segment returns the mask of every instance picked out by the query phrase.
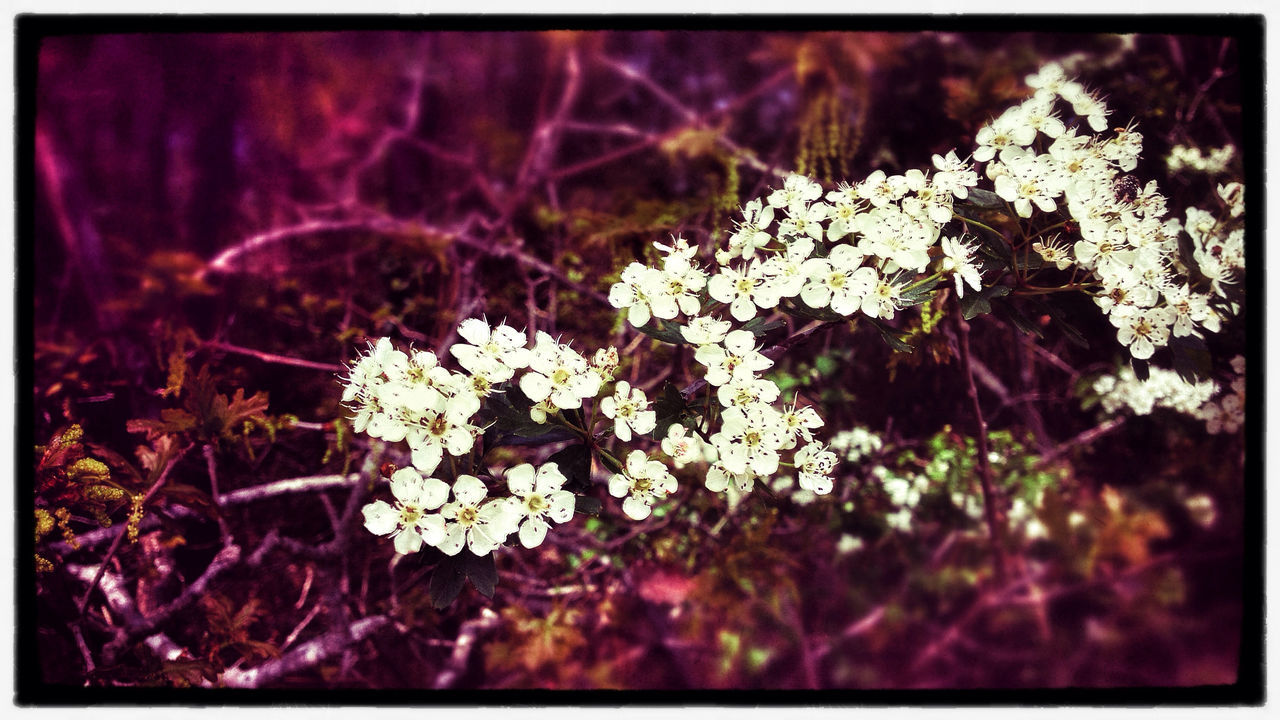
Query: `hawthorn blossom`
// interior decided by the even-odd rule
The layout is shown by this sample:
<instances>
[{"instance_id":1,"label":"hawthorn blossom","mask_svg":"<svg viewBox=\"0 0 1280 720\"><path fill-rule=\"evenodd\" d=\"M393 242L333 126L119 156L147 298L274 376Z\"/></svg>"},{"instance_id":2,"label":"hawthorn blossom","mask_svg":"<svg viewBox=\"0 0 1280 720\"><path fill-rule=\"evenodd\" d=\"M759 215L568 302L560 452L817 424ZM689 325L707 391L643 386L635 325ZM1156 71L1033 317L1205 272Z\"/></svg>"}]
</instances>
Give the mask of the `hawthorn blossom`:
<instances>
[{"instance_id":1,"label":"hawthorn blossom","mask_svg":"<svg viewBox=\"0 0 1280 720\"><path fill-rule=\"evenodd\" d=\"M397 553L410 554L419 551L424 543L435 546L445 538L445 521L441 515L427 512L440 508L448 497L449 486L442 481L429 477L425 478L412 468L401 468L391 475L390 488L395 501L394 506L380 499L364 506L362 513L365 519L364 527L376 535L394 536L394 547Z\"/></svg>"},{"instance_id":2,"label":"hawthorn blossom","mask_svg":"<svg viewBox=\"0 0 1280 720\"><path fill-rule=\"evenodd\" d=\"M450 352L464 368L474 374L483 376L494 384L511 379L517 369L527 367L529 360L529 352L526 348L526 336L503 323L491 328L485 320L471 318L460 322L457 333L469 343L456 343L450 347Z\"/></svg>"},{"instance_id":3,"label":"hawthorn blossom","mask_svg":"<svg viewBox=\"0 0 1280 720\"><path fill-rule=\"evenodd\" d=\"M643 450L632 450L626 458L624 471L613 475L609 480L608 489L612 496L621 498L625 496L622 505L623 512L634 520L642 520L649 516L652 510L651 506L677 490L677 481L668 471L662 462L648 459Z\"/></svg>"},{"instance_id":4,"label":"hawthorn blossom","mask_svg":"<svg viewBox=\"0 0 1280 720\"><path fill-rule=\"evenodd\" d=\"M486 502L487 489L482 481L474 475L459 475L452 487L454 501L444 505L440 513L445 521L444 537L436 546L447 555L457 555L465 545L474 554L480 556L487 555L498 547L516 528L519 516L507 498L490 499Z\"/></svg>"},{"instance_id":5,"label":"hawthorn blossom","mask_svg":"<svg viewBox=\"0 0 1280 720\"><path fill-rule=\"evenodd\" d=\"M978 291L982 289L980 272L973 259L974 247L964 243L962 239L945 237L941 241L941 245L944 255L941 266L942 270L952 272L955 280L957 296L963 297L965 284Z\"/></svg>"},{"instance_id":6,"label":"hawthorn blossom","mask_svg":"<svg viewBox=\"0 0 1280 720\"><path fill-rule=\"evenodd\" d=\"M575 503L574 494L561 488L567 480L554 463L544 464L535 471L532 464L525 463L507 470L506 475L509 490L513 496L508 501L518 518L520 543L528 549L541 545L550 526L548 519L558 524L568 522L573 514Z\"/></svg>"},{"instance_id":7,"label":"hawthorn blossom","mask_svg":"<svg viewBox=\"0 0 1280 720\"><path fill-rule=\"evenodd\" d=\"M646 409L648 402L642 389L632 388L628 381L622 380L617 383L614 395L605 397L601 402L601 410L606 417L615 420L614 432L620 441L629 442L632 438L632 433L645 434L652 432L656 424L656 415L654 410Z\"/></svg>"}]
</instances>

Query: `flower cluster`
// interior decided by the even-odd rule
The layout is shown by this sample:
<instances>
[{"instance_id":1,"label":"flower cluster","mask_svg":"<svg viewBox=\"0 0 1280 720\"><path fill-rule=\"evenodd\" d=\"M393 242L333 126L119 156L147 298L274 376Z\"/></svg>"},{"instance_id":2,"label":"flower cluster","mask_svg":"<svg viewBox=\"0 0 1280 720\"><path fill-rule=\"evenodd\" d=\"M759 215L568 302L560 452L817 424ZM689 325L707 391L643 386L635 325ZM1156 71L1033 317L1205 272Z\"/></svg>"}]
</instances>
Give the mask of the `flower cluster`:
<instances>
[{"instance_id":1,"label":"flower cluster","mask_svg":"<svg viewBox=\"0 0 1280 720\"><path fill-rule=\"evenodd\" d=\"M1199 336L1201 330L1218 331L1222 312L1211 303L1213 294L1225 296L1221 285L1233 282L1243 265L1242 228L1233 229L1194 208L1188 210L1187 230L1196 248L1196 262L1205 255L1207 289L1193 281L1179 255L1180 222L1166 218L1166 202L1153 181L1141 186L1128 172L1136 167L1143 137L1129 126L1108 137L1065 125L1055 114L1061 100L1094 131L1104 131L1108 112L1104 102L1065 76L1059 64L1049 64L1026 81L1036 92L1024 102L1009 109L979 133L975 160L989 160L984 173L994 181L995 193L1011 204L1019 217L1031 217L1033 208L1047 213L1065 207L1079 227L1080 239L1069 248L1055 238L1035 242L1033 248L1047 264L1090 272L1100 286L1094 300L1117 329L1117 338L1138 359L1147 359L1173 337ZM1047 149L1037 153L1037 144Z\"/></svg>"},{"instance_id":2,"label":"flower cluster","mask_svg":"<svg viewBox=\"0 0 1280 720\"><path fill-rule=\"evenodd\" d=\"M1212 434L1237 432L1243 424L1245 391L1244 358L1237 355L1231 362L1233 376L1227 386L1227 391L1214 399L1221 388L1218 383L1208 380L1190 383L1181 378L1176 372L1155 367L1150 368L1150 376L1144 381L1137 378L1132 369L1124 367L1115 375L1105 375L1094 381L1092 388L1099 396L1103 409L1112 414L1126 408L1139 415L1148 415L1156 408L1167 408L1204 421L1208 432Z\"/></svg>"},{"instance_id":3,"label":"flower cluster","mask_svg":"<svg viewBox=\"0 0 1280 720\"><path fill-rule=\"evenodd\" d=\"M1235 148L1231 145L1210 149L1207 155L1199 148L1193 146L1175 145L1166 160L1169 171L1174 173L1187 169L1204 173L1208 175L1216 175L1225 173L1228 169L1229 163L1235 156Z\"/></svg>"}]
</instances>

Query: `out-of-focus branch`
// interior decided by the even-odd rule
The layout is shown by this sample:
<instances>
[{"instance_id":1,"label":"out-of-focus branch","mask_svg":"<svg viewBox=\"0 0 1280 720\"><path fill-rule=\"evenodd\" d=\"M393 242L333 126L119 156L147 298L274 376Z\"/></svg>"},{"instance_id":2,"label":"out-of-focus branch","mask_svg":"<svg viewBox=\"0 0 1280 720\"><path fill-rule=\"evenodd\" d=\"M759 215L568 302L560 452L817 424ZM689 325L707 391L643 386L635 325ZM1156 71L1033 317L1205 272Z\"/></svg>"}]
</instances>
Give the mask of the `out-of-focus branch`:
<instances>
[{"instance_id":1,"label":"out-of-focus branch","mask_svg":"<svg viewBox=\"0 0 1280 720\"><path fill-rule=\"evenodd\" d=\"M497 613L486 607L482 609L479 617L462 623L451 655L445 667L437 677L434 683L434 689L444 689L452 687L461 679L471 652L480 634L497 627L500 619Z\"/></svg>"},{"instance_id":2,"label":"out-of-focus branch","mask_svg":"<svg viewBox=\"0 0 1280 720\"><path fill-rule=\"evenodd\" d=\"M1099 438L1116 430L1124 424L1127 416L1116 416L1095 427L1084 431L1058 445L1051 451L1042 456L1036 464L1036 468L1041 468L1050 464L1071 450L1076 447L1087 445Z\"/></svg>"},{"instance_id":3,"label":"out-of-focus branch","mask_svg":"<svg viewBox=\"0 0 1280 720\"><path fill-rule=\"evenodd\" d=\"M969 339L970 326L963 317L957 305L953 314L962 368L967 384L968 393L977 429L977 443L979 478L983 494L984 513L993 550L995 576L1000 582L1004 579L1006 565L1003 526L1003 515L998 506L998 499L995 493L989 456L988 427L981 407L975 382L975 373L971 359Z\"/></svg>"},{"instance_id":4,"label":"out-of-focus branch","mask_svg":"<svg viewBox=\"0 0 1280 720\"><path fill-rule=\"evenodd\" d=\"M278 658L246 670L230 669L223 673L222 682L227 688L256 688L268 686L290 675L313 667L346 650L352 645L371 636L391 623L390 617L383 615L360 619L349 625L308 641Z\"/></svg>"},{"instance_id":5,"label":"out-of-focus branch","mask_svg":"<svg viewBox=\"0 0 1280 720\"><path fill-rule=\"evenodd\" d=\"M336 488L350 487L359 482L361 476L358 472L345 475L328 475L291 478L240 489L222 495L222 505L245 504L286 494L319 491Z\"/></svg>"},{"instance_id":6,"label":"out-of-focus branch","mask_svg":"<svg viewBox=\"0 0 1280 720\"><path fill-rule=\"evenodd\" d=\"M217 349L226 352L253 357L267 363L278 364L317 370L334 373L342 373L345 369L342 365L319 362L290 357L242 347L219 341L204 342L200 347Z\"/></svg>"},{"instance_id":7,"label":"out-of-focus branch","mask_svg":"<svg viewBox=\"0 0 1280 720\"><path fill-rule=\"evenodd\" d=\"M112 573L104 572L104 566L85 566L70 564L65 568L73 577L100 589L112 613L118 616L128 625L145 622L137 611L135 603L126 590L122 581ZM172 661L180 659L186 652L164 633L156 633L146 638L144 644L157 656L165 660Z\"/></svg>"}]
</instances>

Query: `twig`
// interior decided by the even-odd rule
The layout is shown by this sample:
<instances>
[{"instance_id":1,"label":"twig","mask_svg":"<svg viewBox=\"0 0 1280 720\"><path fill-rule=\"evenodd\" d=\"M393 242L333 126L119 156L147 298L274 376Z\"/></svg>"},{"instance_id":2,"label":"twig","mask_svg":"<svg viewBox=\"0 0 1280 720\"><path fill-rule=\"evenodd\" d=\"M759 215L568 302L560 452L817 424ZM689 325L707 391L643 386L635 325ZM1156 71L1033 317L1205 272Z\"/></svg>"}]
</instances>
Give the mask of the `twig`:
<instances>
[{"instance_id":1,"label":"twig","mask_svg":"<svg viewBox=\"0 0 1280 720\"><path fill-rule=\"evenodd\" d=\"M327 489L349 487L360 481L360 473L352 473L347 475L325 475L294 478L272 482L232 491L222 496L222 503L228 506L253 502L286 494L327 490Z\"/></svg>"},{"instance_id":2,"label":"twig","mask_svg":"<svg viewBox=\"0 0 1280 720\"><path fill-rule=\"evenodd\" d=\"M103 566L85 566L70 564L65 568L73 577L99 588L112 612L124 619L127 624L140 621L141 617L137 610L133 600L124 588L122 582L113 574L103 572ZM165 633L157 633L145 639L144 644L160 658L170 661L179 659L186 651L175 643Z\"/></svg>"},{"instance_id":3,"label":"twig","mask_svg":"<svg viewBox=\"0 0 1280 720\"><path fill-rule=\"evenodd\" d=\"M341 365L313 361L270 353L234 345L229 343L217 341L210 341L203 344L202 348L211 348L231 353L253 357L264 362L336 373L344 373L347 369Z\"/></svg>"},{"instance_id":4,"label":"twig","mask_svg":"<svg viewBox=\"0 0 1280 720\"><path fill-rule=\"evenodd\" d=\"M247 670L229 670L223 673L222 680L225 687L238 688L257 688L272 684L287 676L315 666L344 651L352 645L376 633L391 622L387 616L375 616L365 618L306 642L280 657Z\"/></svg>"},{"instance_id":5,"label":"twig","mask_svg":"<svg viewBox=\"0 0 1280 720\"><path fill-rule=\"evenodd\" d=\"M206 461L207 471L210 479L211 497L215 506L215 518L219 527L220 535L224 547L231 547L231 534L222 511L223 505L218 483L215 452L211 443L203 446L203 453Z\"/></svg>"},{"instance_id":6,"label":"twig","mask_svg":"<svg viewBox=\"0 0 1280 720\"><path fill-rule=\"evenodd\" d=\"M289 647L293 643L304 628L318 615L322 608L321 604L317 602L302 620L289 634L282 643L280 647L283 650Z\"/></svg>"},{"instance_id":7,"label":"twig","mask_svg":"<svg viewBox=\"0 0 1280 720\"><path fill-rule=\"evenodd\" d=\"M87 608L89 600L108 564L118 550L127 533L122 531L115 538L98 567L97 576L89 585L79 602L79 611L82 618ZM192 446L188 445L180 451L164 468L144 496L140 504L143 508L154 496L166 481L171 470Z\"/></svg>"},{"instance_id":8,"label":"twig","mask_svg":"<svg viewBox=\"0 0 1280 720\"><path fill-rule=\"evenodd\" d=\"M1053 450L1043 455L1036 464L1037 469L1048 465L1067 452L1076 447L1089 444L1100 437L1114 431L1124 424L1127 416L1116 416L1093 428L1086 430L1056 446Z\"/></svg>"},{"instance_id":9,"label":"twig","mask_svg":"<svg viewBox=\"0 0 1280 720\"><path fill-rule=\"evenodd\" d=\"M977 440L979 477L983 494L984 512L993 549L996 579L1003 582L1006 564L1001 513L998 509L989 458L988 428L982 410L975 381L969 341L969 325L956 306L953 316L960 352L962 368L967 382L967 388L978 432Z\"/></svg>"},{"instance_id":10,"label":"twig","mask_svg":"<svg viewBox=\"0 0 1280 720\"><path fill-rule=\"evenodd\" d=\"M216 556L204 572L175 599L147 618L135 613L127 622L123 630L104 649L104 656L110 663L126 645L138 638L152 634L164 623L208 593L213 581L240 563L241 549L235 545L227 545Z\"/></svg>"},{"instance_id":11,"label":"twig","mask_svg":"<svg viewBox=\"0 0 1280 720\"><path fill-rule=\"evenodd\" d=\"M486 607L481 610L479 617L462 623L451 655L445 667L437 677L434 683L434 689L446 689L456 684L464 672L472 648L480 634L496 627L500 619L497 613Z\"/></svg>"}]
</instances>

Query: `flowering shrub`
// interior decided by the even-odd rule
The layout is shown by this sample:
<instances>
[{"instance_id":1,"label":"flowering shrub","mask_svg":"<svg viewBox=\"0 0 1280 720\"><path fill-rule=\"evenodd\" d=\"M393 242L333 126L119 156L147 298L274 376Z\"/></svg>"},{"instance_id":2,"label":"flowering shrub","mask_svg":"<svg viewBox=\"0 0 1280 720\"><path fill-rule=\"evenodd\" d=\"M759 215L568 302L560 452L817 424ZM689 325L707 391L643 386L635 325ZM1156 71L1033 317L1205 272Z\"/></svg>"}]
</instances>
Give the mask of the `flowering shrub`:
<instances>
[{"instance_id":1,"label":"flowering shrub","mask_svg":"<svg viewBox=\"0 0 1280 720\"><path fill-rule=\"evenodd\" d=\"M680 236L652 244L659 261L629 263L607 297L635 329L669 345L688 346L704 377L683 390L669 385L655 404L640 387L614 378L620 362L617 347L583 350L539 330L530 338L515 328L474 318L460 322L450 353L462 370L447 369L431 351L404 352L382 337L350 369L342 399L355 413L354 429L386 442L407 444L413 466L390 476L395 507L380 499L364 508L366 529L393 537L397 553L417 552L425 543L449 555L488 556L517 532L524 547L539 546L551 526L595 505L585 498L596 462L608 472L607 487L627 517L640 522L681 488L671 469L699 462L708 491L740 496L761 487L830 494L839 457L816 436L825 421L765 375L787 343L763 343L787 318L809 323L792 338L835 323L864 321L876 326L897 351L913 349L891 323L900 312L954 294L964 321L988 312L998 299L1076 292L1089 296L1115 329L1117 339L1147 376L1141 383L1129 368L1093 384L1109 412L1126 405L1143 414L1157 404L1195 413L1215 432L1241 425L1243 383L1218 405L1206 403L1217 387L1206 378L1204 335L1218 332L1238 311L1244 269L1243 188L1237 181L1218 186L1215 211L1187 207L1182 222L1155 185L1127 174L1137 169L1144 139L1133 123L1108 131L1110 111L1102 95L1069 78L1061 65L1052 62L1026 78L1027 96L978 130L970 160L953 150L932 158L933 168L888 176L883 170L827 190L815 179L791 173L780 187L746 204L724 247L705 248ZM507 495L488 459L492 450L515 438L574 444L536 471L527 463L506 470ZM902 530L912 523L910 511L937 473L901 476L879 465L872 473L900 509L887 519ZM1227 147L1207 163L1177 149L1168 163L1220 172L1232 155ZM976 520L984 515L983 505L953 481L949 498ZM849 458L879 442L842 433L832 443ZM1147 368L1145 362L1167 347L1179 373ZM985 437L979 451L983 478L1002 454L987 450ZM1021 329L1038 332L1013 303L1004 305ZM986 515L994 536L997 523L987 496ZM1017 499L1023 516L1037 497Z\"/></svg>"}]
</instances>

